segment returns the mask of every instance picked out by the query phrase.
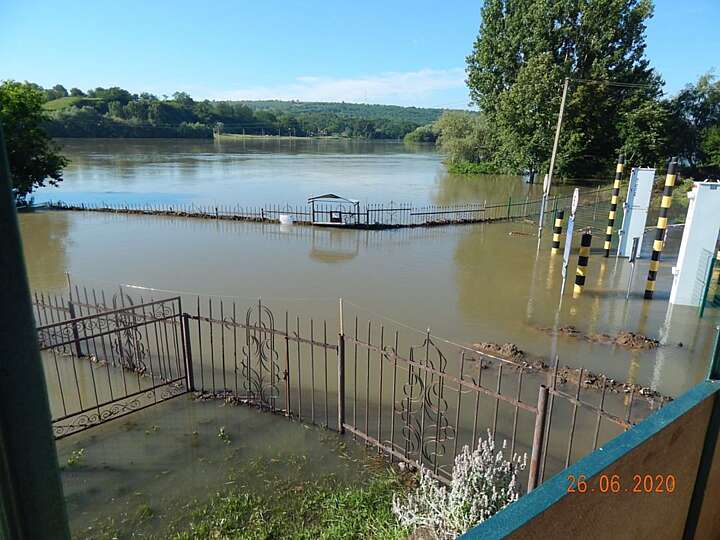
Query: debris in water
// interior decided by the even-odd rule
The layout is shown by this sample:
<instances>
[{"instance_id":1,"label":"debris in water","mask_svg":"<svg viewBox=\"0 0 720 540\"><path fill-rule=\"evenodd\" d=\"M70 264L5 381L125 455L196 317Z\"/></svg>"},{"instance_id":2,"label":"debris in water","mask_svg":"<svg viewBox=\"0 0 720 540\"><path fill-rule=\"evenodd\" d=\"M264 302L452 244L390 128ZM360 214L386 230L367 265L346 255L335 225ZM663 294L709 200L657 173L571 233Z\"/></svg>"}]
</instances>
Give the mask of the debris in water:
<instances>
[{"instance_id":1,"label":"debris in water","mask_svg":"<svg viewBox=\"0 0 720 540\"><path fill-rule=\"evenodd\" d=\"M532 355L521 349L512 343L499 344L490 342L473 343L474 348L483 354L490 354L524 369L530 372L536 371L546 373L551 376L553 369L541 357ZM657 399L665 401L672 401L671 397L663 395L651 388L632 383L618 381L602 374L598 374L582 369L581 388L600 391L604 388L606 392L628 394L633 392L649 399ZM556 384L561 385L571 384L577 386L581 372L580 368L575 368L568 366L558 366L556 377ZM493 365L491 361L481 358L482 367L486 369ZM578 332L572 327L565 327L565 332ZM649 338L633 334L638 339L643 338L652 342Z\"/></svg>"},{"instance_id":2,"label":"debris in water","mask_svg":"<svg viewBox=\"0 0 720 540\"><path fill-rule=\"evenodd\" d=\"M544 327L538 327L539 330L547 334L582 339L592 343L615 345L623 347L632 350L649 350L659 347L659 341L653 339L638 333L627 331L620 331L614 336L603 333L593 333L587 334L570 325L561 327L556 330L552 328Z\"/></svg>"}]
</instances>

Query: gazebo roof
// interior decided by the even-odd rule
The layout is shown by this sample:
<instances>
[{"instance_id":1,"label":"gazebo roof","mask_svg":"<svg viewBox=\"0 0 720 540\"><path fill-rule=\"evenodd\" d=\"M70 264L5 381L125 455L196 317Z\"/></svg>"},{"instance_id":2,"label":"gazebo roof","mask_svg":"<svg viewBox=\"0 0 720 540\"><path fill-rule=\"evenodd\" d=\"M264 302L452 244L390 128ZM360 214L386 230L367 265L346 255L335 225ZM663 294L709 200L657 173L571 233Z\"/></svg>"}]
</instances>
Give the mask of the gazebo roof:
<instances>
[{"instance_id":1,"label":"gazebo roof","mask_svg":"<svg viewBox=\"0 0 720 540\"><path fill-rule=\"evenodd\" d=\"M358 204L359 200L352 199L346 198L335 194L329 193L331 194L327 194L311 197L308 200L308 202L323 201L341 201L353 204Z\"/></svg>"}]
</instances>

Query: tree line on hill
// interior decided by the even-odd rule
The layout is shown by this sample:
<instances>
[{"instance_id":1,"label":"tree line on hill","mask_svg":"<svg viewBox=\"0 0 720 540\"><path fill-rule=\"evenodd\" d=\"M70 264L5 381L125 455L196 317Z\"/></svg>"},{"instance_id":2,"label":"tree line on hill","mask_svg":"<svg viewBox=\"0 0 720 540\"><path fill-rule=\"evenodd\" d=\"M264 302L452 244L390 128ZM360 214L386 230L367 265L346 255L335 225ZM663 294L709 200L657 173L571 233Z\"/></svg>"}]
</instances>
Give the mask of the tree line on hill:
<instances>
[{"instance_id":1,"label":"tree line on hill","mask_svg":"<svg viewBox=\"0 0 720 540\"><path fill-rule=\"evenodd\" d=\"M479 34L467 59L467 82L472 100L481 113L448 112L439 121L420 127L406 137L408 141L435 141L447 155L448 167L459 172L496 172L548 171L564 80L570 79L556 165L556 175L569 178L607 176L621 151L632 165L663 167L670 156L678 156L684 166L695 174L716 174L720 168L720 83L709 73L671 97L662 96L662 80L645 56L645 23L653 14L652 0L485 0Z\"/></svg>"},{"instance_id":2,"label":"tree line on hill","mask_svg":"<svg viewBox=\"0 0 720 540\"><path fill-rule=\"evenodd\" d=\"M98 88L85 92L77 88L67 89L59 84L47 90L33 83L25 83L45 97L45 108L48 112L45 126L51 137L212 137L213 129L221 128L224 133L259 135L330 136L374 139L400 139L421 124L439 117L442 110L356 104L336 104L265 101L248 102L195 100L185 92L176 92L170 97L159 97L148 93L134 94L120 87Z\"/></svg>"}]
</instances>

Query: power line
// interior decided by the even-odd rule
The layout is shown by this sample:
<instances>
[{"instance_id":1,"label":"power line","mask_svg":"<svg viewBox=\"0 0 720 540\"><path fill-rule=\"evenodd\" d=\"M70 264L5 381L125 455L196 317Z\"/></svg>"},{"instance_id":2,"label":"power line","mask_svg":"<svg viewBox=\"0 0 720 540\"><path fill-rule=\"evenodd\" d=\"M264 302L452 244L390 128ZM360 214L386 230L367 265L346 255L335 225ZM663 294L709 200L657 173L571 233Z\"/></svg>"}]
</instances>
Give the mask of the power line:
<instances>
[{"instance_id":1,"label":"power line","mask_svg":"<svg viewBox=\"0 0 720 540\"><path fill-rule=\"evenodd\" d=\"M572 81L577 82L596 83L600 84L604 84L608 86L612 86L630 88L651 88L655 86L651 84L635 83L630 83L608 80L610 79L595 79L575 78L571 78Z\"/></svg>"}]
</instances>

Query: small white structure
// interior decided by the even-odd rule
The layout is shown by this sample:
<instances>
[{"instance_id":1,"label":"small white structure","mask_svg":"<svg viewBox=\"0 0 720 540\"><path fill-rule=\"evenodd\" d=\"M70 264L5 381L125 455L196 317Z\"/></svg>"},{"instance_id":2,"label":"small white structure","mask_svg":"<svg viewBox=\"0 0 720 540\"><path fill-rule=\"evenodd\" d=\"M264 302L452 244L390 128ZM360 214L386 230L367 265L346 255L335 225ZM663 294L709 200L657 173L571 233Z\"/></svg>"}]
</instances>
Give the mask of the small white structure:
<instances>
[{"instance_id":1,"label":"small white structure","mask_svg":"<svg viewBox=\"0 0 720 540\"><path fill-rule=\"evenodd\" d=\"M291 216L287 214L280 214L279 217L279 223L282 225L291 225L293 224L293 220Z\"/></svg>"},{"instance_id":2,"label":"small white structure","mask_svg":"<svg viewBox=\"0 0 720 540\"><path fill-rule=\"evenodd\" d=\"M720 182L695 182L693 189L687 195L689 199L689 206L678 257L677 266L672 269L674 277L669 302L673 304L692 306L699 306L705 289L707 274L714 255L720 227Z\"/></svg>"},{"instance_id":3,"label":"small white structure","mask_svg":"<svg viewBox=\"0 0 720 540\"><path fill-rule=\"evenodd\" d=\"M619 235L618 256L630 258L632 253L633 238L639 238L637 258L640 258L640 249L642 243L656 170L652 168L632 168L626 200L623 205L623 220Z\"/></svg>"}]
</instances>

